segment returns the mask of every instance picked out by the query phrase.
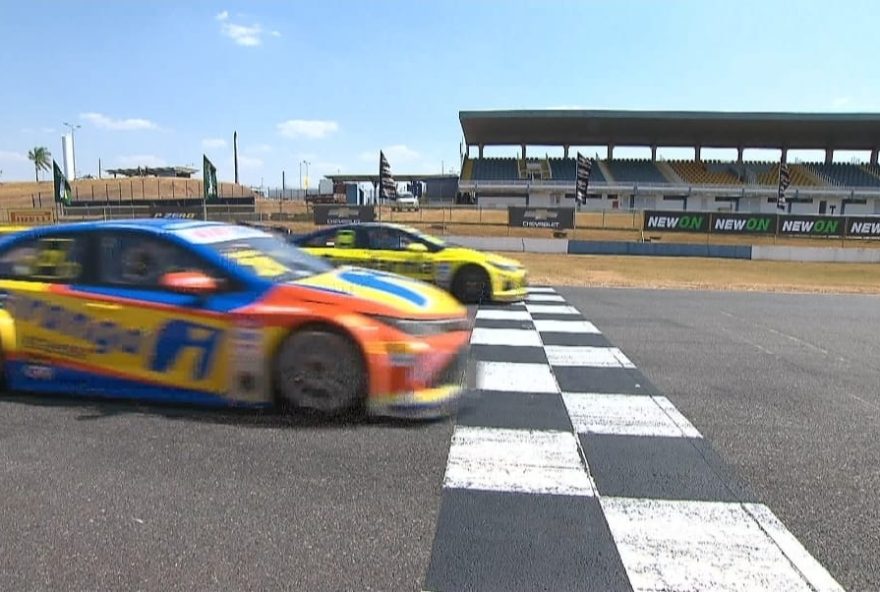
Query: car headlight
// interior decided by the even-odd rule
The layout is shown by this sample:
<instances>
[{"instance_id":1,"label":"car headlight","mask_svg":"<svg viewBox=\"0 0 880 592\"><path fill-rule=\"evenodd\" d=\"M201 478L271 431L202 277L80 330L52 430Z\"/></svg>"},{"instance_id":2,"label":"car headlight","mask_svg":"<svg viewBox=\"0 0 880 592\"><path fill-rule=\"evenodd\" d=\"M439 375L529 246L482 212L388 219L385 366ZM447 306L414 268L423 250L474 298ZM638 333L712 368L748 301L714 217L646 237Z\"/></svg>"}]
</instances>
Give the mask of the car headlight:
<instances>
[{"instance_id":1,"label":"car headlight","mask_svg":"<svg viewBox=\"0 0 880 592\"><path fill-rule=\"evenodd\" d=\"M470 330L469 322L467 318L442 319L438 320L405 319L392 317L380 316L376 315L371 317L382 323L393 327L405 333L415 336L425 336L438 335L451 332Z\"/></svg>"}]
</instances>

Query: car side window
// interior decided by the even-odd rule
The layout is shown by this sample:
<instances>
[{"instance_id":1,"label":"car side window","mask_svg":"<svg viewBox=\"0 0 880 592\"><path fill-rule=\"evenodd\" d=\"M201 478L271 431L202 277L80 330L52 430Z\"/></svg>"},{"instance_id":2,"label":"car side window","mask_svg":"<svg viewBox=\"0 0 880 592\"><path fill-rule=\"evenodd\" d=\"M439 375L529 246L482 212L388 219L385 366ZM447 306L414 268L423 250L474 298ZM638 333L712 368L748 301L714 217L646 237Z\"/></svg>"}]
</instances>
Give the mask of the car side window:
<instances>
[{"instance_id":1,"label":"car side window","mask_svg":"<svg viewBox=\"0 0 880 592\"><path fill-rule=\"evenodd\" d=\"M318 248L321 247L333 247L335 243L336 230L331 230L319 232L308 238L301 246L306 247Z\"/></svg>"},{"instance_id":2,"label":"car side window","mask_svg":"<svg viewBox=\"0 0 880 592\"><path fill-rule=\"evenodd\" d=\"M84 275L87 256L88 240L85 235L68 236L60 235L41 237L17 243L0 254L0 277L29 281L74 283L80 280Z\"/></svg>"},{"instance_id":3,"label":"car side window","mask_svg":"<svg viewBox=\"0 0 880 592\"><path fill-rule=\"evenodd\" d=\"M214 277L218 275L217 271L197 256L178 245L161 238L137 233L110 233L100 236L99 247L101 261L99 279L101 283L107 284L145 288L159 288L162 275L179 271L200 271Z\"/></svg>"},{"instance_id":4,"label":"car side window","mask_svg":"<svg viewBox=\"0 0 880 592\"><path fill-rule=\"evenodd\" d=\"M400 250L404 248L407 243L402 240L403 234L397 229L385 227L375 227L368 230L369 244L369 248L373 250Z\"/></svg>"}]
</instances>

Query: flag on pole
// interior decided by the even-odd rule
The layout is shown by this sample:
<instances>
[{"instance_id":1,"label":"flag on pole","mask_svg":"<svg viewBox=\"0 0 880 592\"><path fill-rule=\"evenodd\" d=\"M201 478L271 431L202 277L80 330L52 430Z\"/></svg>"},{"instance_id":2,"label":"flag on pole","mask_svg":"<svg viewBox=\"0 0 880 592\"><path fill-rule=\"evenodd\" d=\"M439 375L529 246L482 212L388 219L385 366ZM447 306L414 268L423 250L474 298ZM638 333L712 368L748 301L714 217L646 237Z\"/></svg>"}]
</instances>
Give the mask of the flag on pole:
<instances>
[{"instance_id":1,"label":"flag on pole","mask_svg":"<svg viewBox=\"0 0 880 592\"><path fill-rule=\"evenodd\" d=\"M213 201L218 199L218 188L216 168L207 157L206 155L203 155L203 196L205 201Z\"/></svg>"},{"instance_id":2,"label":"flag on pole","mask_svg":"<svg viewBox=\"0 0 880 592\"><path fill-rule=\"evenodd\" d=\"M786 208L786 191L790 185L791 181L791 176L789 167L787 163L781 162L779 169L779 176L778 193L777 208L784 211Z\"/></svg>"},{"instance_id":3,"label":"flag on pole","mask_svg":"<svg viewBox=\"0 0 880 592\"><path fill-rule=\"evenodd\" d=\"M585 157L578 151L577 156L576 183L576 189L575 198L579 204L584 204L587 198L587 194L590 176L593 164L592 160Z\"/></svg>"},{"instance_id":4,"label":"flag on pole","mask_svg":"<svg viewBox=\"0 0 880 592\"><path fill-rule=\"evenodd\" d=\"M380 151L379 195L379 197L385 199L397 199L397 188L396 183L391 173L390 164L382 151Z\"/></svg>"},{"instance_id":5,"label":"flag on pole","mask_svg":"<svg viewBox=\"0 0 880 592\"><path fill-rule=\"evenodd\" d=\"M65 206L71 205L71 186L58 165L56 161L53 160L54 192L54 199L55 203L59 203Z\"/></svg>"}]
</instances>

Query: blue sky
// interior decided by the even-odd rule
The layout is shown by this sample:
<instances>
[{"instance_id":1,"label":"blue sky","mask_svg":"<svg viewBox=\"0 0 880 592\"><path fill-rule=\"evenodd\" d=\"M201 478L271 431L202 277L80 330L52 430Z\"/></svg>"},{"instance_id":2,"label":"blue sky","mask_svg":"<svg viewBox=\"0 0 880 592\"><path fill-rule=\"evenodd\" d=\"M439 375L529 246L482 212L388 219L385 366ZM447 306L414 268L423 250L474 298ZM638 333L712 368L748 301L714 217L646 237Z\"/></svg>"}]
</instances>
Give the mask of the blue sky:
<instances>
[{"instance_id":1,"label":"blue sky","mask_svg":"<svg viewBox=\"0 0 880 592\"><path fill-rule=\"evenodd\" d=\"M77 123L77 164L80 174L96 174L100 157L105 168L123 165L200 163L203 151L217 164L221 179L232 179L231 136L238 129L243 183L280 186L283 169L290 187L299 184L299 162L309 160L312 187L323 172L374 172L380 147L386 150L394 172L439 172L442 168L458 170L461 132L457 117L461 109L560 108L663 109L875 112L880 110L880 68L876 45L880 6L876 2L648 1L539 1L415 2L404 0L294 2L44 1L0 0L0 181L32 179L34 169L24 156L33 145L46 145L60 160L62 122Z\"/></svg>"}]
</instances>

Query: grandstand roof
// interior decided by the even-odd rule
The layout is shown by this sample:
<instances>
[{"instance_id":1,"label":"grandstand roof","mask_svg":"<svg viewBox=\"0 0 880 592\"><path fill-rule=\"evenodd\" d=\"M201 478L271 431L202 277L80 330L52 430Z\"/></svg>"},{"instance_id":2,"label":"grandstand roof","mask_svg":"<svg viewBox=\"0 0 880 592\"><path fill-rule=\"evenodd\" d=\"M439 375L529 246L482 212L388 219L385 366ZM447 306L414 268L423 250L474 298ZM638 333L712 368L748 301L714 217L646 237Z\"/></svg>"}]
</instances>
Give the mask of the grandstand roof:
<instances>
[{"instance_id":1,"label":"grandstand roof","mask_svg":"<svg viewBox=\"0 0 880 592\"><path fill-rule=\"evenodd\" d=\"M106 169L106 173L114 175L120 175L128 177L149 176L186 178L190 178L192 174L200 170L195 168L180 166L150 167L144 166L142 167L128 168Z\"/></svg>"},{"instance_id":2,"label":"grandstand roof","mask_svg":"<svg viewBox=\"0 0 880 592\"><path fill-rule=\"evenodd\" d=\"M719 147L868 150L880 146L880 114L858 113L802 113L643 111L581 110L515 110L511 111L460 111L459 116L466 143L472 145L577 145L596 146L612 144L620 146Z\"/></svg>"},{"instance_id":3,"label":"grandstand roof","mask_svg":"<svg viewBox=\"0 0 880 592\"><path fill-rule=\"evenodd\" d=\"M379 173L374 174L326 174L325 177L335 182L362 183L379 183ZM459 179L457 174L395 174L393 176L395 181L402 182L423 181L443 179Z\"/></svg>"}]
</instances>

